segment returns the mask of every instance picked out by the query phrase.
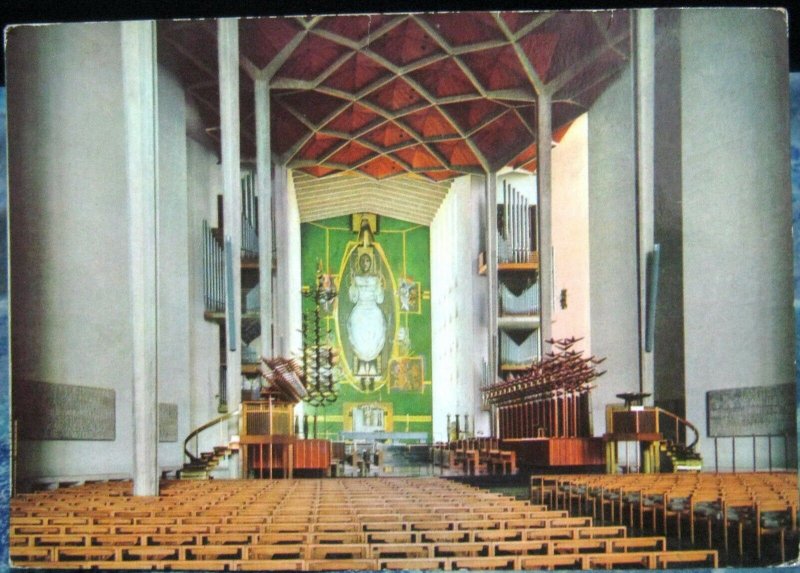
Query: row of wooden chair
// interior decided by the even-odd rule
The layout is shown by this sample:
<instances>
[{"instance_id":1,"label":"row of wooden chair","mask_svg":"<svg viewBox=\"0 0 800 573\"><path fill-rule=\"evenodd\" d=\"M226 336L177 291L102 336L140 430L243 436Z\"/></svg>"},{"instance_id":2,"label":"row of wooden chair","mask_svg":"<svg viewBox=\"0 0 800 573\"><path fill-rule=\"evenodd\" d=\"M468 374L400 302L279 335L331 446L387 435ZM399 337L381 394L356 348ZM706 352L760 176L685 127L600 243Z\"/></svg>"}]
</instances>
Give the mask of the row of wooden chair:
<instances>
[{"instance_id":1,"label":"row of wooden chair","mask_svg":"<svg viewBox=\"0 0 800 573\"><path fill-rule=\"evenodd\" d=\"M604 522L623 523L643 531L668 534L670 530L681 541L686 530L690 542L695 545L698 531L703 531L707 547L721 546L728 556L731 538L736 539L738 559L743 560L748 537L752 537L756 560L762 561L762 543L771 537L776 539L782 562L787 558L787 537L793 539L798 535L798 494L796 473L741 473L737 474L645 474L589 476L531 476L531 500L544 503L553 508L566 509L574 513L594 516Z\"/></svg>"},{"instance_id":2,"label":"row of wooden chair","mask_svg":"<svg viewBox=\"0 0 800 573\"><path fill-rule=\"evenodd\" d=\"M611 569L620 567L649 569L694 566L715 568L719 565L716 552L705 550L688 550L684 551L655 551L649 552L540 555L472 556L421 558L371 558L306 560L302 559L268 560L226 560L222 559L170 561L138 561L118 562L113 564L114 569L159 570L173 570L282 571L421 570L461 570L465 569L494 570L574 569L579 570ZM98 567L98 561L32 561L24 565L31 568L94 569ZM108 563L102 561L102 567L109 567Z\"/></svg>"},{"instance_id":3,"label":"row of wooden chair","mask_svg":"<svg viewBox=\"0 0 800 573\"><path fill-rule=\"evenodd\" d=\"M488 474L493 475L508 475L517 473L516 452L511 450L501 450L499 438L485 437L479 438L470 438L445 442L437 442L433 447L432 459L437 467L450 470L459 469L466 475Z\"/></svg>"},{"instance_id":4,"label":"row of wooden chair","mask_svg":"<svg viewBox=\"0 0 800 573\"><path fill-rule=\"evenodd\" d=\"M290 569L299 570L377 568L409 567L435 563L437 568L538 568L640 565L664 567L686 562L703 566L716 565L717 553L712 550L677 557L666 551L665 537L628 538L624 526L596 526L591 516L570 516L565 509L552 509L453 482L434 478L359 479L204 482L205 488L194 483L172 482L162 484L162 496L138 499L120 484L79 486L63 490L15 497L11 502L10 553L13 563L29 567L184 569Z\"/></svg>"}]
</instances>

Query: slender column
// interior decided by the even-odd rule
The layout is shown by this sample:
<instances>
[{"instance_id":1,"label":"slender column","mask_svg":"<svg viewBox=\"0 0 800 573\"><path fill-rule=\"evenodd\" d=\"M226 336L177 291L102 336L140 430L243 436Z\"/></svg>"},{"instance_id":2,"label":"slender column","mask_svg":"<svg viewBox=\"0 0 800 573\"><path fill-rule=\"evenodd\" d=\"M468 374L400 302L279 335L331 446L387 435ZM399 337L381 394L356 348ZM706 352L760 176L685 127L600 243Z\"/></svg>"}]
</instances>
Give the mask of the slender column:
<instances>
[{"instance_id":1,"label":"slender column","mask_svg":"<svg viewBox=\"0 0 800 573\"><path fill-rule=\"evenodd\" d=\"M138 496L158 496L157 427L157 197L158 190L157 147L157 84L155 22L122 22L122 47L127 153L126 157L129 215L131 319L132 323L134 450L133 493Z\"/></svg>"},{"instance_id":2,"label":"slender column","mask_svg":"<svg viewBox=\"0 0 800 573\"><path fill-rule=\"evenodd\" d=\"M485 246L486 270L488 294L487 308L488 316L489 347L487 357L489 376L489 383L492 384L497 380L498 370L497 346L498 342L497 321L497 304L498 289L497 266L497 195L496 186L497 182L495 173L487 173L485 189L486 209L486 235Z\"/></svg>"},{"instance_id":3,"label":"slender column","mask_svg":"<svg viewBox=\"0 0 800 573\"><path fill-rule=\"evenodd\" d=\"M545 340L552 338L553 292L554 286L554 266L552 244L552 162L551 156L552 144L552 115L551 96L547 94L539 94L537 98L537 184L539 223L538 229L539 239L540 320L541 318L540 356L543 356Z\"/></svg>"},{"instance_id":4,"label":"slender column","mask_svg":"<svg viewBox=\"0 0 800 573\"><path fill-rule=\"evenodd\" d=\"M267 80L259 77L255 82L256 151L259 242L259 281L261 340L261 355L267 357L273 356L273 347L272 326L273 322L272 285L272 236L273 232L270 123L270 101Z\"/></svg>"},{"instance_id":5,"label":"slender column","mask_svg":"<svg viewBox=\"0 0 800 573\"><path fill-rule=\"evenodd\" d=\"M277 263L275 284L281 286L275 290L276 303L275 308L275 335L274 346L276 353L282 356L288 356L292 350L291 346L292 342L290 317L291 311L291 299L289 291L290 280L289 271L289 208L287 196L288 175L284 165L276 164L274 168L274 180L275 214Z\"/></svg>"},{"instance_id":6,"label":"slender column","mask_svg":"<svg viewBox=\"0 0 800 573\"><path fill-rule=\"evenodd\" d=\"M655 227L654 144L655 58L655 24L654 11L650 9L634 10L634 67L636 140L637 198L639 280L640 372L640 391L650 394L654 394L654 359L653 352L646 352L648 297L648 275L647 256L653 252Z\"/></svg>"},{"instance_id":7,"label":"slender column","mask_svg":"<svg viewBox=\"0 0 800 573\"><path fill-rule=\"evenodd\" d=\"M240 143L238 19L225 18L218 21L218 45L221 133L224 231L226 254L226 366L226 382L228 411L235 411L239 406L241 397L241 204ZM229 427L229 433L238 433L237 422L233 418Z\"/></svg>"}]
</instances>

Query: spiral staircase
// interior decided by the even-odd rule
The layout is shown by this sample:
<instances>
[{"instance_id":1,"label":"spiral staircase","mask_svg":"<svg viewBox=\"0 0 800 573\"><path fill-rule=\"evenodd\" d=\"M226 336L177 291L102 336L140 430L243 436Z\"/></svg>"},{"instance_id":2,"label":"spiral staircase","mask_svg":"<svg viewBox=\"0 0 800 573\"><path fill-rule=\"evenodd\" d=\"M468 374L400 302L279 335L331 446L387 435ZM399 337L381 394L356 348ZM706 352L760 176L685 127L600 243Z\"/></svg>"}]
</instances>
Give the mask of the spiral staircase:
<instances>
[{"instance_id":1,"label":"spiral staircase","mask_svg":"<svg viewBox=\"0 0 800 573\"><path fill-rule=\"evenodd\" d=\"M698 472L702 470L703 463L700 454L695 449L699 440L699 433L696 427L689 421L661 408L655 408L660 419L659 424L665 439L659 444L660 458L660 470L665 473L690 472ZM666 426L660 421L665 418L672 420L675 426L668 431ZM693 440L689 444L688 437L690 430L694 435Z\"/></svg>"},{"instance_id":2,"label":"spiral staircase","mask_svg":"<svg viewBox=\"0 0 800 573\"><path fill-rule=\"evenodd\" d=\"M209 451L198 452L196 449L193 454L190 450L190 444L194 440L197 445L201 433L224 422L240 416L240 410L221 415L193 430L184 441L184 454L188 459L177 473L178 479L187 480L203 480L212 478L211 472L218 467L223 460L230 459L231 455L238 450L238 444L229 440L227 444L215 446Z\"/></svg>"}]
</instances>

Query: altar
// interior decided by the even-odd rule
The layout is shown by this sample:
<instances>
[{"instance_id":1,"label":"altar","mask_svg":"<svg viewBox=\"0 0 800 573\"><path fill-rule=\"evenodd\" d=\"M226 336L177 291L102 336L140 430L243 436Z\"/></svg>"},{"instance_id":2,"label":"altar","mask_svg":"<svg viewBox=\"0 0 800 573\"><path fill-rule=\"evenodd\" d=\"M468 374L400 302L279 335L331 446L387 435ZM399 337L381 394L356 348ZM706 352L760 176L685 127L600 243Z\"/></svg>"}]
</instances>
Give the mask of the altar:
<instances>
[{"instance_id":1,"label":"altar","mask_svg":"<svg viewBox=\"0 0 800 573\"><path fill-rule=\"evenodd\" d=\"M350 441L384 443L389 441L396 442L403 441L407 442L424 443L428 442L428 432L399 432L377 431L364 432L354 431L344 431L340 433L340 441Z\"/></svg>"}]
</instances>

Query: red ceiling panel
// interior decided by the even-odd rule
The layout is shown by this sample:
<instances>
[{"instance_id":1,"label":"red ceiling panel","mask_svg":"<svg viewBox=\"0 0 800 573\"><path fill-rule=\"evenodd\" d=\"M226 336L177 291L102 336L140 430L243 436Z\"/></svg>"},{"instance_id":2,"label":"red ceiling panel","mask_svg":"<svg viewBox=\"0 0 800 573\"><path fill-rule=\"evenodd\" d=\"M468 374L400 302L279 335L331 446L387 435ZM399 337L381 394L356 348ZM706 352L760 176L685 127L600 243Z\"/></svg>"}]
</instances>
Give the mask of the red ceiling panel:
<instances>
[{"instance_id":1,"label":"red ceiling panel","mask_svg":"<svg viewBox=\"0 0 800 573\"><path fill-rule=\"evenodd\" d=\"M280 106L272 105L272 117L280 117L280 121L271 121L271 148L274 153L281 154L286 152L294 146L299 141L307 135L309 131L305 126L290 113Z\"/></svg>"},{"instance_id":2,"label":"red ceiling panel","mask_svg":"<svg viewBox=\"0 0 800 573\"><path fill-rule=\"evenodd\" d=\"M607 76L600 81L596 82L576 96L575 103L580 106L585 110L606 90L608 86L616 80L618 76L615 75L611 76Z\"/></svg>"},{"instance_id":3,"label":"red ceiling panel","mask_svg":"<svg viewBox=\"0 0 800 573\"><path fill-rule=\"evenodd\" d=\"M359 170L377 179L381 179L389 176L398 174L406 171L404 167L392 159L385 156L380 156L362 165Z\"/></svg>"},{"instance_id":4,"label":"red ceiling panel","mask_svg":"<svg viewBox=\"0 0 800 573\"><path fill-rule=\"evenodd\" d=\"M485 42L493 40L504 40L503 32L499 29L493 16L486 12L463 12L459 13L426 14L422 17L429 22L450 46L457 47Z\"/></svg>"},{"instance_id":5,"label":"red ceiling panel","mask_svg":"<svg viewBox=\"0 0 800 573\"><path fill-rule=\"evenodd\" d=\"M429 107L422 110L417 111L402 117L401 120L415 131L419 135L426 139L431 138L438 138L448 136L457 136L458 132L437 108L433 107Z\"/></svg>"},{"instance_id":6,"label":"red ceiling panel","mask_svg":"<svg viewBox=\"0 0 800 573\"><path fill-rule=\"evenodd\" d=\"M307 35L276 74L276 77L311 81L316 78L329 68L338 58L348 51L348 49L327 39L318 36Z\"/></svg>"},{"instance_id":7,"label":"red ceiling panel","mask_svg":"<svg viewBox=\"0 0 800 573\"><path fill-rule=\"evenodd\" d=\"M451 57L410 72L409 76L434 96L440 98L468 95L477 95L477 89L455 61Z\"/></svg>"},{"instance_id":8,"label":"red ceiling panel","mask_svg":"<svg viewBox=\"0 0 800 573\"><path fill-rule=\"evenodd\" d=\"M541 80L547 82L549 78L548 74L550 70L553 55L559 40L559 34L542 32L542 33L533 32L521 39L520 46L525 55Z\"/></svg>"},{"instance_id":9,"label":"red ceiling panel","mask_svg":"<svg viewBox=\"0 0 800 573\"><path fill-rule=\"evenodd\" d=\"M442 52L438 44L414 20L409 18L368 45L369 49L397 66L403 67L426 57Z\"/></svg>"},{"instance_id":10,"label":"red ceiling panel","mask_svg":"<svg viewBox=\"0 0 800 573\"><path fill-rule=\"evenodd\" d=\"M427 177L435 181L443 181L457 177L463 174L457 171L450 170L444 169L446 170L433 171L429 171L422 173Z\"/></svg>"},{"instance_id":11,"label":"red ceiling panel","mask_svg":"<svg viewBox=\"0 0 800 573\"><path fill-rule=\"evenodd\" d=\"M342 110L348 105L348 101L332 96L314 91L305 91L301 92L291 91L278 96L282 103L293 110L308 121L316 125L318 125L329 117L338 110Z\"/></svg>"},{"instance_id":12,"label":"red ceiling panel","mask_svg":"<svg viewBox=\"0 0 800 573\"><path fill-rule=\"evenodd\" d=\"M294 36L302 30L301 26L293 19L281 18L244 18L239 21L239 28L240 48L243 54L259 68L265 68L283 47L291 41Z\"/></svg>"},{"instance_id":13,"label":"red ceiling panel","mask_svg":"<svg viewBox=\"0 0 800 573\"><path fill-rule=\"evenodd\" d=\"M327 167L320 165L317 166L307 167L301 168L301 170L313 176L320 177L341 171L339 170Z\"/></svg>"},{"instance_id":14,"label":"red ceiling panel","mask_svg":"<svg viewBox=\"0 0 800 573\"><path fill-rule=\"evenodd\" d=\"M500 15L506 24L513 33L517 32L523 27L529 24L537 15L529 13L515 12L502 12Z\"/></svg>"},{"instance_id":15,"label":"red ceiling panel","mask_svg":"<svg viewBox=\"0 0 800 573\"><path fill-rule=\"evenodd\" d=\"M383 76L389 76L390 72L384 67L365 54L360 52L355 54L335 70L321 85L343 91L350 94L356 94Z\"/></svg>"},{"instance_id":16,"label":"red ceiling panel","mask_svg":"<svg viewBox=\"0 0 800 573\"><path fill-rule=\"evenodd\" d=\"M404 129L393 122L389 121L365 134L364 138L377 146L387 149L413 141L412 136Z\"/></svg>"},{"instance_id":17,"label":"red ceiling panel","mask_svg":"<svg viewBox=\"0 0 800 573\"><path fill-rule=\"evenodd\" d=\"M326 160L328 162L336 164L351 165L359 163L375 152L355 141L350 141Z\"/></svg>"},{"instance_id":18,"label":"red ceiling panel","mask_svg":"<svg viewBox=\"0 0 800 573\"><path fill-rule=\"evenodd\" d=\"M318 27L324 30L354 41L362 41L369 37L372 32L378 29L393 17L379 14L372 14L368 15L350 15L324 19Z\"/></svg>"},{"instance_id":19,"label":"red ceiling panel","mask_svg":"<svg viewBox=\"0 0 800 573\"><path fill-rule=\"evenodd\" d=\"M209 20L197 20L190 22L158 22L158 29L185 57L193 61L196 67L202 67L206 73L212 75L216 79L218 67L216 32L216 22Z\"/></svg>"},{"instance_id":20,"label":"red ceiling panel","mask_svg":"<svg viewBox=\"0 0 800 573\"><path fill-rule=\"evenodd\" d=\"M563 74L572 74L576 68L586 72L593 73L597 69L593 66L580 66L598 47L607 43L596 22L592 12L567 12L558 13L546 22L542 27L554 31L560 35L558 46L552 57L547 81L553 81Z\"/></svg>"},{"instance_id":21,"label":"red ceiling panel","mask_svg":"<svg viewBox=\"0 0 800 573\"><path fill-rule=\"evenodd\" d=\"M479 126L497 117L506 111L505 107L493 101L485 99L476 99L465 102L441 105L442 109L452 118L463 132L469 133Z\"/></svg>"},{"instance_id":22,"label":"red ceiling panel","mask_svg":"<svg viewBox=\"0 0 800 573\"><path fill-rule=\"evenodd\" d=\"M479 167L484 158L493 169L508 164L536 167L534 83L526 71L526 65L552 90L558 84L553 107L554 138L562 137L566 126L589 107L628 62L630 48L628 11L513 13L449 13L414 15L366 15L242 19L239 27L241 56L256 68L265 68L297 34L305 35L273 79L271 136L273 149L279 156L303 147L288 160L315 161L319 165L302 169L318 177L344 168L357 168L374 177L385 177L409 168L439 182ZM159 23L159 61L175 72L196 101L205 127L218 140L219 125L215 23L211 21ZM252 81L248 74L240 77L242 151L246 154L254 154L254 117ZM292 91L278 88L285 79L310 83L292 85ZM428 138L430 147L417 143L415 137ZM509 31L523 36L515 40L504 35Z\"/></svg>"},{"instance_id":23,"label":"red ceiling panel","mask_svg":"<svg viewBox=\"0 0 800 573\"><path fill-rule=\"evenodd\" d=\"M532 91L531 84L512 46L508 45L503 47L483 50L462 55L462 60L468 64L483 87L487 90L498 90L518 88Z\"/></svg>"},{"instance_id":24,"label":"red ceiling panel","mask_svg":"<svg viewBox=\"0 0 800 573\"><path fill-rule=\"evenodd\" d=\"M325 129L341 133L352 134L361 130L368 125L373 124L377 124L383 121L381 117L369 109L355 102L333 119L325 126Z\"/></svg>"},{"instance_id":25,"label":"red ceiling panel","mask_svg":"<svg viewBox=\"0 0 800 573\"><path fill-rule=\"evenodd\" d=\"M510 166L516 169L521 167L532 160L534 160L537 154L537 146L535 143L530 145L526 148L518 155L514 159L509 162L509 166Z\"/></svg>"},{"instance_id":26,"label":"red ceiling panel","mask_svg":"<svg viewBox=\"0 0 800 573\"><path fill-rule=\"evenodd\" d=\"M325 156L335 147L344 144L345 140L339 138L317 133L313 135L310 139L301 149L298 155L302 159L310 160L319 159Z\"/></svg>"},{"instance_id":27,"label":"red ceiling panel","mask_svg":"<svg viewBox=\"0 0 800 573\"><path fill-rule=\"evenodd\" d=\"M448 160L450 166L459 167L480 167L480 162L464 140L453 140L434 143L432 144L440 154Z\"/></svg>"},{"instance_id":28,"label":"red ceiling panel","mask_svg":"<svg viewBox=\"0 0 800 573\"><path fill-rule=\"evenodd\" d=\"M515 155L533 142L534 138L528 131L513 111L509 110L499 118L481 129L471 138L487 159L493 168L500 168Z\"/></svg>"},{"instance_id":29,"label":"red ceiling panel","mask_svg":"<svg viewBox=\"0 0 800 573\"><path fill-rule=\"evenodd\" d=\"M552 138L555 143L560 143L560 142L566 134L573 123L569 122L554 130L553 129Z\"/></svg>"},{"instance_id":30,"label":"red ceiling panel","mask_svg":"<svg viewBox=\"0 0 800 573\"><path fill-rule=\"evenodd\" d=\"M595 86L599 81L603 90L607 84L607 77L610 71L621 69L624 65L626 59L618 51L610 48L594 55L593 63L582 73L578 74L560 88L557 93L559 98L579 100L584 92L588 92L591 102L599 93Z\"/></svg>"},{"instance_id":31,"label":"red ceiling panel","mask_svg":"<svg viewBox=\"0 0 800 573\"><path fill-rule=\"evenodd\" d=\"M206 44L205 48L208 49L208 44L214 44L208 40L211 38L196 30L191 35L181 28L187 28L188 24L165 21L157 22L158 40L157 50L159 63L174 72L183 86L188 87L200 83L217 82L217 71L216 50L214 49L212 54L207 54L205 62L196 57L192 46L202 41Z\"/></svg>"},{"instance_id":32,"label":"red ceiling panel","mask_svg":"<svg viewBox=\"0 0 800 573\"><path fill-rule=\"evenodd\" d=\"M374 104L392 112L401 111L424 101L420 94L404 80L400 77L396 77L395 79L367 95L366 99Z\"/></svg>"},{"instance_id":33,"label":"red ceiling panel","mask_svg":"<svg viewBox=\"0 0 800 573\"><path fill-rule=\"evenodd\" d=\"M531 171L535 171L536 166L537 148L537 144L533 143L525 149L507 164L516 169L520 168L527 169ZM552 137L554 142L557 143L561 141L571 125L571 123L568 123L553 131Z\"/></svg>"},{"instance_id":34,"label":"red ceiling panel","mask_svg":"<svg viewBox=\"0 0 800 573\"><path fill-rule=\"evenodd\" d=\"M555 133L562 127L571 123L572 121L585 112L585 109L581 106L573 102L557 101L552 104L552 124L554 132Z\"/></svg>"},{"instance_id":35,"label":"red ceiling panel","mask_svg":"<svg viewBox=\"0 0 800 573\"><path fill-rule=\"evenodd\" d=\"M439 160L434 157L423 145L415 145L395 151L395 155L409 165L414 169L422 169L438 167L442 166Z\"/></svg>"},{"instance_id":36,"label":"red ceiling panel","mask_svg":"<svg viewBox=\"0 0 800 573\"><path fill-rule=\"evenodd\" d=\"M536 103L532 103L528 104L514 106L514 110L517 115L531 133L535 133L537 128Z\"/></svg>"}]
</instances>

